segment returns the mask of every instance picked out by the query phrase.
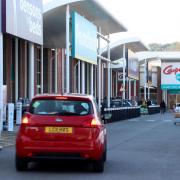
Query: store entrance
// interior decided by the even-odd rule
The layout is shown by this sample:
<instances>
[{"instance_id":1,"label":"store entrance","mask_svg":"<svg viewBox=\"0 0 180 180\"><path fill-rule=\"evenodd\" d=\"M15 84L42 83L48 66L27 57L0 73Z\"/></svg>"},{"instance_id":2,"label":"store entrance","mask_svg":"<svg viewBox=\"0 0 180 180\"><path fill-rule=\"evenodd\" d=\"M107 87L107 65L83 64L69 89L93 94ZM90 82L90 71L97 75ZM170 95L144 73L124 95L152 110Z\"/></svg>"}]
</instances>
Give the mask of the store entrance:
<instances>
[{"instance_id":1,"label":"store entrance","mask_svg":"<svg viewBox=\"0 0 180 180\"><path fill-rule=\"evenodd\" d=\"M177 104L175 103L180 103L180 94L169 94L169 99L168 104L169 108L172 108L170 109L175 108L173 107Z\"/></svg>"},{"instance_id":2,"label":"store entrance","mask_svg":"<svg viewBox=\"0 0 180 180\"><path fill-rule=\"evenodd\" d=\"M176 103L180 103L180 94L177 94L176 97Z\"/></svg>"}]
</instances>

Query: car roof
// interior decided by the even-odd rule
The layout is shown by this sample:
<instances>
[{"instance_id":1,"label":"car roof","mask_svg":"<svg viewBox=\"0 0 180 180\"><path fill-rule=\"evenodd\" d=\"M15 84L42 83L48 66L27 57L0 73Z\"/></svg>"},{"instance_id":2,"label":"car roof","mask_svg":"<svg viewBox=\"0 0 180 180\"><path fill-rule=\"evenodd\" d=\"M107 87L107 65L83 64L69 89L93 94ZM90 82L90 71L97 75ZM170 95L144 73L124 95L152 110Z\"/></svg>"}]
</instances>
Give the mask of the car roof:
<instances>
[{"instance_id":1,"label":"car roof","mask_svg":"<svg viewBox=\"0 0 180 180\"><path fill-rule=\"evenodd\" d=\"M45 94L38 94L32 99L47 99L45 98L51 99L60 97L69 99L84 100L82 99L87 100L93 100L93 96L91 95L82 94L74 93L68 93L60 94L52 93L54 94L50 93L52 94L48 93L43 93Z\"/></svg>"}]
</instances>

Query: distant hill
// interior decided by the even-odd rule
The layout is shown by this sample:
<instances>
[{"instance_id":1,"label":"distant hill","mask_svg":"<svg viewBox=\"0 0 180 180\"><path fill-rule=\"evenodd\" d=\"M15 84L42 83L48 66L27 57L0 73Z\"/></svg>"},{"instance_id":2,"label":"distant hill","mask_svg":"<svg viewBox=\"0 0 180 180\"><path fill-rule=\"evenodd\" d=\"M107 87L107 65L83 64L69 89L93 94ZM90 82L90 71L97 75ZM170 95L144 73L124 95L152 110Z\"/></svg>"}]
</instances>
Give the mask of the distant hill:
<instances>
[{"instance_id":1,"label":"distant hill","mask_svg":"<svg viewBox=\"0 0 180 180\"><path fill-rule=\"evenodd\" d=\"M174 42L176 43L166 44L161 44L155 43L149 44L150 50L153 51L180 51L180 42Z\"/></svg>"}]
</instances>

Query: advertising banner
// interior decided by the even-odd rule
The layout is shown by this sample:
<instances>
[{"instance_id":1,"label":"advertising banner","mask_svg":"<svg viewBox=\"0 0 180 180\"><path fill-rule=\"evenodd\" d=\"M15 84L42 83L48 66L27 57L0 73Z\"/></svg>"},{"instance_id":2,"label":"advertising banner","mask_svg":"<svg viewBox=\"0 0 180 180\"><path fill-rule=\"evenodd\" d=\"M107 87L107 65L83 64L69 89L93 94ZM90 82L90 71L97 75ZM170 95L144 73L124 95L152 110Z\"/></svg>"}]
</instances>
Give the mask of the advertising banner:
<instances>
[{"instance_id":1,"label":"advertising banner","mask_svg":"<svg viewBox=\"0 0 180 180\"><path fill-rule=\"evenodd\" d=\"M22 114L22 102L17 102L16 105L16 123L17 125L21 124Z\"/></svg>"},{"instance_id":2,"label":"advertising banner","mask_svg":"<svg viewBox=\"0 0 180 180\"><path fill-rule=\"evenodd\" d=\"M86 19L75 12L72 12L72 57L78 59L94 64L97 64L97 28L94 24L90 22Z\"/></svg>"},{"instance_id":3,"label":"advertising banner","mask_svg":"<svg viewBox=\"0 0 180 180\"><path fill-rule=\"evenodd\" d=\"M43 44L43 19L42 15L43 11L42 8L42 1L40 0L2 0L3 4L2 3L3 9L2 7L3 13L3 19L2 17L3 23L3 31L4 33L8 33L10 34L21 38L38 44Z\"/></svg>"},{"instance_id":4,"label":"advertising banner","mask_svg":"<svg viewBox=\"0 0 180 180\"><path fill-rule=\"evenodd\" d=\"M134 79L139 80L139 64L138 59L137 59L132 51L128 50L128 77Z\"/></svg>"},{"instance_id":5,"label":"advertising banner","mask_svg":"<svg viewBox=\"0 0 180 180\"><path fill-rule=\"evenodd\" d=\"M161 89L166 90L171 89L169 90L174 89L178 89L176 90L180 89L180 63L176 62L162 62L161 69Z\"/></svg>"},{"instance_id":6,"label":"advertising banner","mask_svg":"<svg viewBox=\"0 0 180 180\"><path fill-rule=\"evenodd\" d=\"M12 103L8 103L8 131L13 131L14 129L14 104Z\"/></svg>"}]
</instances>

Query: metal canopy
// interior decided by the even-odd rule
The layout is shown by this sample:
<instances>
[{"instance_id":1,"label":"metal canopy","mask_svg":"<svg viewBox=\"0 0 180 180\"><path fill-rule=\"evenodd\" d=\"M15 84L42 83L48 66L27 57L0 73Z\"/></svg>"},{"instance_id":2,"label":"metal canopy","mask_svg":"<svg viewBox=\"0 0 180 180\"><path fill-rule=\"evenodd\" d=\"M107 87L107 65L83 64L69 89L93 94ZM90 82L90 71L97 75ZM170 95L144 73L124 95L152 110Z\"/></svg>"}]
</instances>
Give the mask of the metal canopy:
<instances>
[{"instance_id":1,"label":"metal canopy","mask_svg":"<svg viewBox=\"0 0 180 180\"><path fill-rule=\"evenodd\" d=\"M170 52L154 51L150 51L146 52L137 52L136 55L138 58L140 63L143 64L145 60L147 61L151 61L157 59L155 60L171 61L180 61L180 52Z\"/></svg>"},{"instance_id":2,"label":"metal canopy","mask_svg":"<svg viewBox=\"0 0 180 180\"><path fill-rule=\"evenodd\" d=\"M133 51L134 52L144 51L148 50L148 47L145 46L141 41L141 40L135 37L126 39L122 39L116 42L117 43L112 43L110 46L111 56L111 60L113 61L119 59L123 57L123 46L125 43L126 48L127 48ZM106 53L107 55L107 50L103 50L102 54L103 56L107 56Z\"/></svg>"},{"instance_id":3,"label":"metal canopy","mask_svg":"<svg viewBox=\"0 0 180 180\"><path fill-rule=\"evenodd\" d=\"M44 47L55 48L65 48L66 46L66 5L69 4L70 6L70 11L75 11L77 12L99 27L101 27L101 31L103 35L106 35L119 32L126 31L127 29L117 20L110 14L95 0L53 0L46 4L44 4L43 16L43 20L44 42Z\"/></svg>"}]
</instances>

